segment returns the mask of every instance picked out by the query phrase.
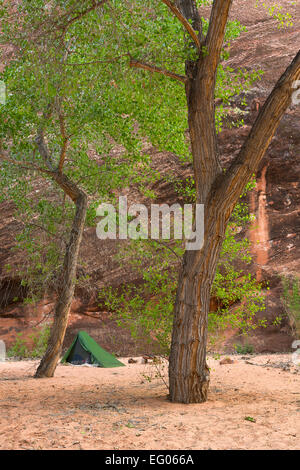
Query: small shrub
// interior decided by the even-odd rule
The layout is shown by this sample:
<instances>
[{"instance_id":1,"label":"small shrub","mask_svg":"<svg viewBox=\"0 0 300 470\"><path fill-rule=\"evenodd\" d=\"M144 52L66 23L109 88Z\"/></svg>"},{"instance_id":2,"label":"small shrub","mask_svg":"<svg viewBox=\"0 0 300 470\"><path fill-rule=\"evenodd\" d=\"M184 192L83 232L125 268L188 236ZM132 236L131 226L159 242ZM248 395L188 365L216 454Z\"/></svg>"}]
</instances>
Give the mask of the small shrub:
<instances>
[{"instance_id":1,"label":"small shrub","mask_svg":"<svg viewBox=\"0 0 300 470\"><path fill-rule=\"evenodd\" d=\"M237 353L238 354L252 354L254 352L254 348L253 345L246 343L248 344L240 345L242 344L237 344L234 346Z\"/></svg>"},{"instance_id":2,"label":"small shrub","mask_svg":"<svg viewBox=\"0 0 300 470\"><path fill-rule=\"evenodd\" d=\"M39 358L37 357L42 357L46 351L50 334L50 327L49 325L45 325L41 330L36 332L36 333L31 334L30 336L33 340L34 346L30 353L30 357Z\"/></svg>"},{"instance_id":3,"label":"small shrub","mask_svg":"<svg viewBox=\"0 0 300 470\"><path fill-rule=\"evenodd\" d=\"M300 337L300 283L299 279L294 279L291 281L283 277L282 283L283 281L283 299L286 310L289 317L292 325L296 333L297 337Z\"/></svg>"},{"instance_id":4,"label":"small shrub","mask_svg":"<svg viewBox=\"0 0 300 470\"><path fill-rule=\"evenodd\" d=\"M33 348L31 349L28 348L26 341L23 337L23 333L21 332L17 334L17 338L15 342L12 347L8 350L7 355L9 357L17 357L21 359L26 358L38 358L43 356L47 348L49 338L50 334L50 325L44 325L41 330L37 330L29 336L33 341Z\"/></svg>"},{"instance_id":5,"label":"small shrub","mask_svg":"<svg viewBox=\"0 0 300 470\"><path fill-rule=\"evenodd\" d=\"M28 357L28 351L25 340L22 337L23 333L17 333L17 338L15 342L11 348L7 351L7 356L10 357L15 357L24 358Z\"/></svg>"}]
</instances>

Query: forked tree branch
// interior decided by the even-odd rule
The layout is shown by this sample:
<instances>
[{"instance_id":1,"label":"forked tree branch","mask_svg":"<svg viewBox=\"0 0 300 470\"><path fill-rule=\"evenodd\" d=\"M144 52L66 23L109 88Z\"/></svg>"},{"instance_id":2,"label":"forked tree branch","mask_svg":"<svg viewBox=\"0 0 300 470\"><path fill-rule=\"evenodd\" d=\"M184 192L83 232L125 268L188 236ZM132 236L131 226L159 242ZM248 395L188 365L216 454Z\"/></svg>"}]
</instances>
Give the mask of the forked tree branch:
<instances>
[{"instance_id":1,"label":"forked tree branch","mask_svg":"<svg viewBox=\"0 0 300 470\"><path fill-rule=\"evenodd\" d=\"M248 181L250 175L257 171L259 164L265 153L275 133L280 121L291 102L292 96L294 92L293 83L300 78L300 49L295 57L277 82L260 111L252 128L238 155L229 168L226 174L222 177L221 181L216 181L212 193L212 197L216 196L219 200L218 204L222 205L224 202L231 210L233 205L238 198Z\"/></svg>"},{"instance_id":2,"label":"forked tree branch","mask_svg":"<svg viewBox=\"0 0 300 470\"><path fill-rule=\"evenodd\" d=\"M44 139L43 133L40 131L37 136L36 141L38 148L40 154L44 160L50 171L48 172L54 180L72 200L76 204L78 197L81 197L83 193L77 186L73 181L72 181L64 174L62 172L58 167L57 169L53 167L52 162L51 156Z\"/></svg>"},{"instance_id":3,"label":"forked tree branch","mask_svg":"<svg viewBox=\"0 0 300 470\"><path fill-rule=\"evenodd\" d=\"M46 174L55 181L72 200L75 203L77 203L78 198L85 194L79 189L77 185L70 180L66 175L62 173L57 169L48 170L33 164L28 165L18 160L11 158L2 151L0 154L0 162L4 161L26 170L35 171L41 172L42 174ZM44 153L45 149L42 144L38 149Z\"/></svg>"},{"instance_id":4,"label":"forked tree branch","mask_svg":"<svg viewBox=\"0 0 300 470\"><path fill-rule=\"evenodd\" d=\"M143 69L152 72L158 73L166 76L176 80L183 83L186 83L187 77L182 75L177 74L173 72L165 70L153 65L146 63L141 62L133 59L130 59L130 64L129 62L130 67L133 67Z\"/></svg>"},{"instance_id":5,"label":"forked tree branch","mask_svg":"<svg viewBox=\"0 0 300 470\"><path fill-rule=\"evenodd\" d=\"M192 26L189 22L181 12L174 2L170 0L162 0L162 1L170 10L177 18L182 24L196 45L199 52L201 50L201 46L199 38L196 31L194 30Z\"/></svg>"}]
</instances>

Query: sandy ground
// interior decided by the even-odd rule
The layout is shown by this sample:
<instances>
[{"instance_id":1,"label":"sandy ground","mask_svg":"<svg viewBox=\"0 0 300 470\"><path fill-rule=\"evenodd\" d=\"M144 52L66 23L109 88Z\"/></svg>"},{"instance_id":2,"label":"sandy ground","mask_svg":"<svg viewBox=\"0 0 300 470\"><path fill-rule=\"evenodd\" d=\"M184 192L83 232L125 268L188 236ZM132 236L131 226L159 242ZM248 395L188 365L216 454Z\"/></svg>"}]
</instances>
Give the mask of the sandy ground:
<instances>
[{"instance_id":1,"label":"sandy ground","mask_svg":"<svg viewBox=\"0 0 300 470\"><path fill-rule=\"evenodd\" d=\"M208 402L196 405L172 404L167 399L167 390L162 381L154 378L154 367L140 363L128 364L128 358L121 359L126 367L109 369L81 366L59 365L53 379L33 379L32 375L37 365L37 361L8 361L0 363L0 449L104 449L108 450L171 449L300 449L300 367L295 367L291 361L291 355L277 355L242 356L231 356L235 363L220 365L220 359L210 358L211 384ZM244 419L251 416L255 422Z\"/></svg>"}]
</instances>

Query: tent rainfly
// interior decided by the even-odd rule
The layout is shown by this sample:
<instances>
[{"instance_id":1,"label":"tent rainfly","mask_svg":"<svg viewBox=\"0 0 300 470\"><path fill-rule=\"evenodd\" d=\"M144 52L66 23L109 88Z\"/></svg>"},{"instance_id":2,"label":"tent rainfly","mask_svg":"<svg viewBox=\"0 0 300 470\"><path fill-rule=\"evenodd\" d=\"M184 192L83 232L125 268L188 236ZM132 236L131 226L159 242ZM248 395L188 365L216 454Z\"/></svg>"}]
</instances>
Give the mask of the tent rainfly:
<instances>
[{"instance_id":1,"label":"tent rainfly","mask_svg":"<svg viewBox=\"0 0 300 470\"><path fill-rule=\"evenodd\" d=\"M70 347L67 351L63 357L61 361L63 363L67 362L74 365L91 364L99 367L108 368L124 366L126 365L119 361L112 355L99 346L85 331L80 331L77 335Z\"/></svg>"}]
</instances>

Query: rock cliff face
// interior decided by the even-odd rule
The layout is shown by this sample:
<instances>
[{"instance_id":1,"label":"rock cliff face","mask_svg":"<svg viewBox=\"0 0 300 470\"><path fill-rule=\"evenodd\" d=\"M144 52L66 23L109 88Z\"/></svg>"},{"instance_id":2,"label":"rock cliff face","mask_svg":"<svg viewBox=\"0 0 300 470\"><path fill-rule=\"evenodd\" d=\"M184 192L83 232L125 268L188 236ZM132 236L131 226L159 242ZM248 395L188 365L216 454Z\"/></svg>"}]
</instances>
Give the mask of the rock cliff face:
<instances>
[{"instance_id":1,"label":"rock cliff face","mask_svg":"<svg viewBox=\"0 0 300 470\"><path fill-rule=\"evenodd\" d=\"M248 340L258 352L268 351L273 352L290 350L293 337L282 301L281 276L299 276L300 270L300 105L294 105L289 108L282 121L256 176L257 182L256 187L249 196L249 205L256 218L247 235L252 240L254 262L251 268L259 280L268 281L270 289L267 293L267 310L261 314L271 322L281 314L284 318L280 325L256 330ZM297 51L300 41L300 14L298 5L291 7L289 1L280 2L283 8L291 10L295 18L294 25L287 29L278 29L275 21L268 16L263 6L255 8L255 0L239 0L233 3L231 15L247 27L247 31L232 44L229 65L234 68L261 69L265 72L263 77L247 95L248 108L243 107L244 126L238 129L225 129L219 136L221 156L225 166L237 154L261 106L277 80ZM91 277L89 292L78 289L73 304L65 345L69 344L73 334L83 328L109 350L121 354L137 353L133 342L125 331L118 329L108 313L100 310L95 295L98 289L106 284L116 286L129 282L140 282L134 272L124 271L112 257L116 252L116 242L98 240L94 229L89 228L85 232L81 253L86 262L88 273ZM27 335L43 318L51 315L54 299L46 299L35 307L24 306L14 302L15 297L22 298L24 292L16 275L8 275L4 269L5 264L16 265L21 255L11 251L15 244L14 238L20 227L13 217L13 206L8 202L0 204L0 337L10 343L16 338L16 333L22 331ZM163 175L171 170L184 179L192 172L188 165L184 168L180 168L174 155L160 153L150 148L153 163ZM173 186L162 179L154 188L158 193L158 202L175 202L176 198ZM235 332L228 332L227 339L222 347L231 351L235 342L242 342ZM237 98L232 107L238 110L241 100ZM134 192L128 190L129 200L134 200ZM141 352L146 352L146 345ZM209 14L205 9L203 15Z\"/></svg>"}]
</instances>

